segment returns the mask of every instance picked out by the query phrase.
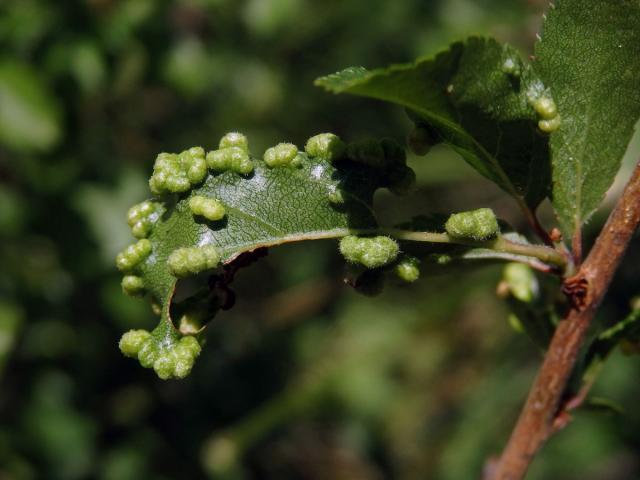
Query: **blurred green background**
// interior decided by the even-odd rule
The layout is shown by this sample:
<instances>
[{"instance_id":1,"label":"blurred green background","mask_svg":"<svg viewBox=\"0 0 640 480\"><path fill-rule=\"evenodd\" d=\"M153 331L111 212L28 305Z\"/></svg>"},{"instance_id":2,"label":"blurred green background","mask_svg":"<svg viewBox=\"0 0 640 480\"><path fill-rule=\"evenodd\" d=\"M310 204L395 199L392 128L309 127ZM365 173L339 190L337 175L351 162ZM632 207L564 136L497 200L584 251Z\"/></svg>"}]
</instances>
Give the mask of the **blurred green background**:
<instances>
[{"instance_id":1,"label":"blurred green background","mask_svg":"<svg viewBox=\"0 0 640 480\"><path fill-rule=\"evenodd\" d=\"M329 129L350 140L377 134L403 139L410 126L403 110L356 98L331 96L312 86L315 77L352 65L376 66L408 61L471 33L490 34L530 52L545 2L534 0L177 0L0 0L0 479L339 479L478 479L484 461L504 444L542 355L531 342L508 327L506 308L494 294L501 268L487 267L436 275L424 272L422 280L409 287L389 286L378 298L364 298L342 284L344 268L333 241L273 249L268 257L238 276L236 308L218 316L208 333L208 344L189 378L165 382L120 354L116 343L125 329L153 327L154 319L148 304L122 295L113 256L132 239L125 218L128 207L148 196L146 181L156 154L200 145L211 149L225 132L238 129L248 134L254 153L285 139L302 145L308 136ZM547 445L531 472L530 479L627 480L640 477L639 361L616 352L593 392L618 404L623 414L578 411L576 421ZM438 147L426 158L409 160L418 173L419 189L402 201L382 194L375 200L383 218L399 220L414 214L489 206L515 225L524 226L513 204L448 149ZM639 289L640 241L636 240L601 313L602 323L622 319ZM621 179L640 149L637 138L629 151ZM605 217L606 207L589 226L595 233ZM554 222L546 205L544 222Z\"/></svg>"}]
</instances>

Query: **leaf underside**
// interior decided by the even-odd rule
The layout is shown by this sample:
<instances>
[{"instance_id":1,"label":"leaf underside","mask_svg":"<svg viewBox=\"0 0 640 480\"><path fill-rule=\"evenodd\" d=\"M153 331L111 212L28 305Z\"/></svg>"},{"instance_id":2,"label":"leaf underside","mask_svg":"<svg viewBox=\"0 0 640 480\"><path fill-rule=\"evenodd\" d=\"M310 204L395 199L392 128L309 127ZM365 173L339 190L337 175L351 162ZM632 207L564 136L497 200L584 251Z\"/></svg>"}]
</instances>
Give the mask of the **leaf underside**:
<instances>
[{"instance_id":1,"label":"leaf underside","mask_svg":"<svg viewBox=\"0 0 640 480\"><path fill-rule=\"evenodd\" d=\"M547 196L550 180L548 138L536 130L537 116L527 98L527 90L537 81L530 67L524 64L515 49L490 39L471 38L463 42L457 43L434 57L423 58L412 64L397 65L375 70L352 68L318 79L315 83L334 93L347 93L384 100L404 106L417 123L433 131L437 140L448 143L472 166L480 173L497 184L521 204L533 209ZM512 61L518 71L516 75L504 72L505 61Z\"/></svg>"},{"instance_id":2,"label":"leaf underside","mask_svg":"<svg viewBox=\"0 0 640 480\"><path fill-rule=\"evenodd\" d=\"M552 134L550 140L553 170L552 202L566 235L570 236L584 224L600 203L614 179L640 113L640 0L560 0L550 7L543 29L541 41L536 44L534 68L556 100L562 121L560 129Z\"/></svg>"}]
</instances>

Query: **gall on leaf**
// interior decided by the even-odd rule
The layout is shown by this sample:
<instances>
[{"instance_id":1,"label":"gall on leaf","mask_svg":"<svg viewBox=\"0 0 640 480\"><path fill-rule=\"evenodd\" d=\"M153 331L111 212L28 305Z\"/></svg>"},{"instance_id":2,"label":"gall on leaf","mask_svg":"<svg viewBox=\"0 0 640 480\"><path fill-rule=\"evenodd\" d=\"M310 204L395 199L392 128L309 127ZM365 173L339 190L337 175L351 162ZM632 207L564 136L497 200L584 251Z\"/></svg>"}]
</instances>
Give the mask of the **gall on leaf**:
<instances>
[{"instance_id":1,"label":"gall on leaf","mask_svg":"<svg viewBox=\"0 0 640 480\"><path fill-rule=\"evenodd\" d=\"M226 212L223 204L218 199L212 199L198 195L194 195L189 200L189 207L192 213L197 216L201 216L211 221L217 221L223 219Z\"/></svg>"},{"instance_id":2,"label":"gall on leaf","mask_svg":"<svg viewBox=\"0 0 640 480\"><path fill-rule=\"evenodd\" d=\"M452 214L445 224L445 229L448 235L454 238L461 239L466 239L478 241L485 241L495 237L500 233L500 228L496 217L493 211L489 208L482 208L476 210Z\"/></svg>"},{"instance_id":3,"label":"gall on leaf","mask_svg":"<svg viewBox=\"0 0 640 480\"><path fill-rule=\"evenodd\" d=\"M297 167L301 165L301 160L298 154L298 149L294 144L288 143L281 143L266 150L263 158L267 166L271 168L288 166Z\"/></svg>"},{"instance_id":4,"label":"gall on leaf","mask_svg":"<svg viewBox=\"0 0 640 480\"><path fill-rule=\"evenodd\" d=\"M190 190L192 186L201 183L204 179L207 173L207 167L205 159L205 153L203 147L194 147L179 154L162 153L157 156L154 166L153 173L149 181L149 185L151 192L157 195L168 193L181 193Z\"/></svg>"},{"instance_id":5,"label":"gall on leaf","mask_svg":"<svg viewBox=\"0 0 640 480\"><path fill-rule=\"evenodd\" d=\"M348 262L360 264L370 269L378 268L386 265L394 261L399 253L399 247L397 242L390 237L382 236L360 238L356 236L351 235L342 238L339 247L340 252Z\"/></svg>"},{"instance_id":6,"label":"gall on leaf","mask_svg":"<svg viewBox=\"0 0 640 480\"><path fill-rule=\"evenodd\" d=\"M231 171L243 175L247 175L254 171L254 166L247 151L242 148L235 146L231 146L207 153L206 158L206 163L209 169L216 173L223 173L227 171Z\"/></svg>"},{"instance_id":7,"label":"gall on leaf","mask_svg":"<svg viewBox=\"0 0 640 480\"><path fill-rule=\"evenodd\" d=\"M322 133L309 138L305 146L305 151L310 157L317 158L331 162L338 160L344 156L346 149L345 143L336 135L332 133Z\"/></svg>"},{"instance_id":8,"label":"gall on leaf","mask_svg":"<svg viewBox=\"0 0 640 480\"><path fill-rule=\"evenodd\" d=\"M394 272L398 278L407 283L412 283L418 280L420 276L420 262L417 258L410 256L406 256L401 258L394 268Z\"/></svg>"}]
</instances>

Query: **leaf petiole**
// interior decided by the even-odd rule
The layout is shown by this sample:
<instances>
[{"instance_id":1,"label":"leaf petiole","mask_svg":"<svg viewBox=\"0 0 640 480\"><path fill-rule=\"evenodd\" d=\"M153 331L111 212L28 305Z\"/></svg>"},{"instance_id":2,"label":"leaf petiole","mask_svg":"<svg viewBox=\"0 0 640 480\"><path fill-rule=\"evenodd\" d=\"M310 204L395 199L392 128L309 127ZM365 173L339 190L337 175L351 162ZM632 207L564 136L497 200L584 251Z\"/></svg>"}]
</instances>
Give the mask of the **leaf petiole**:
<instances>
[{"instance_id":1,"label":"leaf petiole","mask_svg":"<svg viewBox=\"0 0 640 480\"><path fill-rule=\"evenodd\" d=\"M456 244L488 249L497 252L532 257L546 263L564 270L567 265L567 260L561 253L554 249L544 245L534 245L515 242L507 239L500 235L495 239L487 241L477 241L457 238L453 238L446 233L430 232L418 232L394 229L382 229L381 231L400 240L439 243Z\"/></svg>"}]
</instances>

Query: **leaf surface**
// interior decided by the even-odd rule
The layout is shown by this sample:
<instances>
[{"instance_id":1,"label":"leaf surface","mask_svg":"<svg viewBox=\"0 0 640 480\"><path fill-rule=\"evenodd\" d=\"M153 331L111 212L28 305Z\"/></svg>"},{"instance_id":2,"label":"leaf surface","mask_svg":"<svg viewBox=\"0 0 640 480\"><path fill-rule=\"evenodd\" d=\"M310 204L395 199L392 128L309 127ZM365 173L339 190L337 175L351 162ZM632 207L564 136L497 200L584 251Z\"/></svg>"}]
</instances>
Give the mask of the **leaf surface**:
<instances>
[{"instance_id":1,"label":"leaf surface","mask_svg":"<svg viewBox=\"0 0 640 480\"><path fill-rule=\"evenodd\" d=\"M634 125L640 115L640 0L561 0L549 9L542 31L542 40L536 44L534 68L551 92L557 104L561 118L561 127L550 137L553 177L552 202L565 232L569 237L587 220L601 202L605 193L613 181L633 132Z\"/></svg>"},{"instance_id":2,"label":"leaf surface","mask_svg":"<svg viewBox=\"0 0 640 480\"><path fill-rule=\"evenodd\" d=\"M343 158L337 162L337 167L322 157L313 158L301 153L294 153L295 162L270 169L264 161L251 158L245 150L235 147L211 153L213 158L240 153L240 162L231 170L216 162L209 165L217 174L206 170L203 149L197 147L177 155L159 154L149 186L158 195L152 200L136 205L129 210L128 222L137 241L117 255L116 264L124 273L122 284L124 292L134 295L150 294L160 316L159 323L153 331L131 330L122 335L119 346L124 355L138 359L142 366L153 369L160 378L183 378L188 375L200 351L198 336L217 311L232 307L234 295L229 288L237 269L249 264L264 253L263 248L296 241L343 237L353 229L371 231L378 227L371 208L374 191L386 182L384 172ZM242 135L228 134L222 141L247 141Z\"/></svg>"},{"instance_id":3,"label":"leaf surface","mask_svg":"<svg viewBox=\"0 0 640 480\"><path fill-rule=\"evenodd\" d=\"M346 235L350 229L368 229L377 227L371 207L373 193L377 187L378 174L373 170L343 162L338 170L326 161L308 158L305 154L299 154L304 159L301 168L285 167L268 169L262 161L254 160L256 167L252 174L244 176L231 172L208 176L202 185L179 197L164 199L166 211L155 225L149 237L153 251L141 266L142 279L157 301L162 301L172 289L176 279L170 273L167 264L168 256L178 248L212 245L218 248L223 263L229 263L240 254L262 247L309 239L333 238ZM225 206L226 214L221 221L210 221L192 214L188 204L189 198L196 195L217 199ZM346 198L344 205L333 205L329 200L329 193L338 187Z\"/></svg>"},{"instance_id":4,"label":"leaf surface","mask_svg":"<svg viewBox=\"0 0 640 480\"><path fill-rule=\"evenodd\" d=\"M315 83L334 93L347 93L374 98L404 106L418 123L433 131L436 140L448 143L474 168L514 197L522 205L534 208L547 196L550 175L547 137L536 130L537 116L527 97L527 90L539 81L528 66L523 63L516 50L491 39L471 38L464 42L451 45L449 49L435 56L421 59L412 64L396 65L371 71L358 66L318 79ZM510 64L514 67L508 72L504 64Z\"/></svg>"}]
</instances>

